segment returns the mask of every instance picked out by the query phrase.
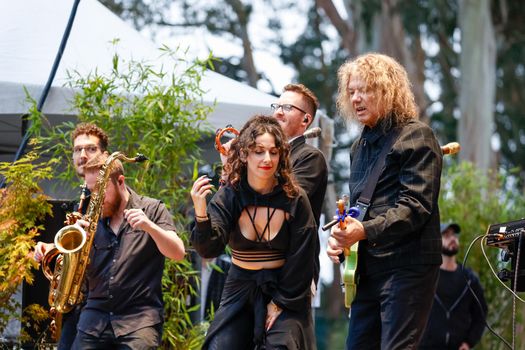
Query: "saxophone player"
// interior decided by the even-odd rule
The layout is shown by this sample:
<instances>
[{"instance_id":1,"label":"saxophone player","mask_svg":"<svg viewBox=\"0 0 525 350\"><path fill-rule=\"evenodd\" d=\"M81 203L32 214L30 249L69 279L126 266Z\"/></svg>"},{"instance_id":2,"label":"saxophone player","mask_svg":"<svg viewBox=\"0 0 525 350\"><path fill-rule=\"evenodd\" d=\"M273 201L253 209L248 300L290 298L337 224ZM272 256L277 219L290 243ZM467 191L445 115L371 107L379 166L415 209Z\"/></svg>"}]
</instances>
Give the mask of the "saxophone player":
<instances>
[{"instance_id":1,"label":"saxophone player","mask_svg":"<svg viewBox=\"0 0 525 350\"><path fill-rule=\"evenodd\" d=\"M91 159L104 153L108 154L107 150L109 142L109 138L103 129L92 123L81 123L76 127L71 136L73 145L73 156L72 158L75 171L80 178L84 179L84 165ZM48 250L54 247L54 243L46 243L39 241L35 248L34 259L39 262ZM78 208L77 211L82 212L82 208Z\"/></svg>"},{"instance_id":2,"label":"saxophone player","mask_svg":"<svg viewBox=\"0 0 525 350\"><path fill-rule=\"evenodd\" d=\"M89 288L86 303L81 312L73 349L105 349L119 346L134 349L154 349L160 345L163 319L163 309L161 281L165 258L180 260L184 258L185 252L183 241L177 235L171 215L161 201L139 195L126 185L122 164L117 159L115 166L111 168L103 197L102 210L97 226L86 275L86 281ZM107 155L100 155L89 161L84 167L85 180L88 188L93 191L97 182L100 170L105 163ZM89 223L83 220L78 220L79 225L88 227Z\"/></svg>"},{"instance_id":3,"label":"saxophone player","mask_svg":"<svg viewBox=\"0 0 525 350\"><path fill-rule=\"evenodd\" d=\"M73 149L72 150L72 162L76 173L82 180L84 177L84 165L91 159L102 154L108 154L107 149L108 149L109 139L105 131L93 123L79 123L72 133L71 137ZM62 327L58 344L58 350L70 350L76 334L77 323L80 310L78 307L68 313L63 315L62 320ZM34 259L39 263L46 253L55 247L53 243L47 243L39 241L35 246ZM87 206L88 200L84 200L83 208L74 209L78 212L84 213Z\"/></svg>"}]
</instances>

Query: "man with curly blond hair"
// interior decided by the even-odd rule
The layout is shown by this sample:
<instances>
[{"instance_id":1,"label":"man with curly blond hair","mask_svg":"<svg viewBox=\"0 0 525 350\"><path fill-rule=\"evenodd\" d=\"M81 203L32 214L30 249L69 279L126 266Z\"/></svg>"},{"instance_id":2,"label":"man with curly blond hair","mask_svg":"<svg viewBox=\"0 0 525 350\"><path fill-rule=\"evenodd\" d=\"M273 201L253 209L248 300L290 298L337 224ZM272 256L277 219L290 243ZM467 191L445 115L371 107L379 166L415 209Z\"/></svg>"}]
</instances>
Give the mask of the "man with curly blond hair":
<instances>
[{"instance_id":1,"label":"man with curly blond hair","mask_svg":"<svg viewBox=\"0 0 525 350\"><path fill-rule=\"evenodd\" d=\"M372 184L373 192L366 214L361 221L348 217L346 230L333 226L327 252L334 262L338 262L338 255L358 241L357 291L352 305L346 349L414 349L418 346L430 312L441 262L441 244L438 201L442 163L442 152L431 128L418 120L418 111L405 69L391 57L375 53L369 53L358 57L343 64L338 71L339 85L338 106L342 115L361 124L363 128L360 136L353 144L350 151L351 168L349 180L350 194L350 205L354 206L364 190L375 164L384 148L387 152L377 183Z\"/></svg>"}]
</instances>

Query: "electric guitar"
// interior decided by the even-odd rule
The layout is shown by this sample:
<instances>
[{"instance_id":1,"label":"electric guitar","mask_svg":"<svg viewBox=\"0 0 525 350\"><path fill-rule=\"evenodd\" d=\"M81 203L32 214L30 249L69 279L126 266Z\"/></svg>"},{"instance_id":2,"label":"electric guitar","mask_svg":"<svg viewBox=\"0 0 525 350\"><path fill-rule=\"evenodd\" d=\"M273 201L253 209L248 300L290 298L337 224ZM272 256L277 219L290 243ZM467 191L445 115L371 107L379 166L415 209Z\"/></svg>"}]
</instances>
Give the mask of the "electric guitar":
<instances>
[{"instance_id":1,"label":"electric guitar","mask_svg":"<svg viewBox=\"0 0 525 350\"><path fill-rule=\"evenodd\" d=\"M350 308L352 302L355 297L357 285L357 276L356 272L358 259L358 248L359 244L358 242L347 248L345 248L343 253L339 257L340 264L344 262L344 267L342 273L342 285L345 297L345 307ZM348 216L355 218L359 217L360 211L357 207L351 207L347 212L345 205L348 199L345 195L343 199L339 199L336 203L337 207L336 213L338 218L321 227L325 231L338 223L341 230L345 230L346 228L345 218Z\"/></svg>"},{"instance_id":2,"label":"electric guitar","mask_svg":"<svg viewBox=\"0 0 525 350\"><path fill-rule=\"evenodd\" d=\"M350 308L356 294L357 282L357 274L356 272L358 260L358 252L359 242L357 242L344 250L344 268L342 274L342 280L344 291L344 300L346 308ZM346 214L343 219L339 221L339 227L343 230L347 228L344 219L347 215L354 218L359 217L359 209L355 207L350 208L346 213L345 206L345 202L342 200L337 201L338 211Z\"/></svg>"}]
</instances>

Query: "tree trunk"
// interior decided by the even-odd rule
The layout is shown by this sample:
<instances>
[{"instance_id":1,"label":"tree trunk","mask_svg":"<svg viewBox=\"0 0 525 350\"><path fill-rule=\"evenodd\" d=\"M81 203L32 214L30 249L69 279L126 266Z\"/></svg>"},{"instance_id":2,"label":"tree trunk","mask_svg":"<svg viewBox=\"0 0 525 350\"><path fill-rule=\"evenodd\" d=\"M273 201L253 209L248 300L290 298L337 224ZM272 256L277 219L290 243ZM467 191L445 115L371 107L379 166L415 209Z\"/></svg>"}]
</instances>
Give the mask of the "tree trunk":
<instances>
[{"instance_id":1,"label":"tree trunk","mask_svg":"<svg viewBox=\"0 0 525 350\"><path fill-rule=\"evenodd\" d=\"M415 40L409 45L400 15L396 8L398 4L398 0L384 0L382 3L382 9L380 17L381 29L381 38L379 51L395 58L404 66L407 71L409 79L411 82L416 104L420 107L420 119L428 124L429 118L426 112L428 101L424 89L425 76L424 73L424 66L425 54L421 46L419 38Z\"/></svg>"},{"instance_id":2,"label":"tree trunk","mask_svg":"<svg viewBox=\"0 0 525 350\"><path fill-rule=\"evenodd\" d=\"M462 146L460 154L460 159L470 161L483 170L488 170L492 156L491 145L491 137L493 133L495 93L495 68L496 53L494 29L491 14L489 0L460 0L459 24L461 31L460 78L459 101L460 114L459 127L459 140Z\"/></svg>"},{"instance_id":3,"label":"tree trunk","mask_svg":"<svg viewBox=\"0 0 525 350\"><path fill-rule=\"evenodd\" d=\"M239 33L236 35L241 39L244 53L242 60L242 65L247 74L248 82L249 85L256 88L259 77L255 65L253 57L253 52L250 38L248 32L249 14L246 10L245 5L239 0L227 0L226 2L228 3L236 14L238 18Z\"/></svg>"},{"instance_id":4,"label":"tree trunk","mask_svg":"<svg viewBox=\"0 0 525 350\"><path fill-rule=\"evenodd\" d=\"M368 41L364 24L361 20L361 9L359 3L354 3L350 0L344 3L350 18L345 20L341 16L334 5L332 0L316 0L316 7L322 8L328 18L341 37L344 48L348 51L349 55L353 56L370 51L382 52L395 58L405 67L412 85L416 103L420 109L420 120L429 123L429 118L426 112L428 101L424 89L425 76L424 71L425 54L421 46L419 38L414 39L409 45L400 15L397 10L398 0L385 0L381 2L381 12L374 15L373 22L373 30ZM349 23L354 23L352 27Z\"/></svg>"},{"instance_id":5,"label":"tree trunk","mask_svg":"<svg viewBox=\"0 0 525 350\"><path fill-rule=\"evenodd\" d=\"M316 0L316 7L322 9L332 24L338 32L340 36L342 41L342 45L348 52L350 56L356 56L355 47L355 36L354 31L351 25L352 22L350 18L346 20L342 18L334 4L332 0Z\"/></svg>"}]
</instances>

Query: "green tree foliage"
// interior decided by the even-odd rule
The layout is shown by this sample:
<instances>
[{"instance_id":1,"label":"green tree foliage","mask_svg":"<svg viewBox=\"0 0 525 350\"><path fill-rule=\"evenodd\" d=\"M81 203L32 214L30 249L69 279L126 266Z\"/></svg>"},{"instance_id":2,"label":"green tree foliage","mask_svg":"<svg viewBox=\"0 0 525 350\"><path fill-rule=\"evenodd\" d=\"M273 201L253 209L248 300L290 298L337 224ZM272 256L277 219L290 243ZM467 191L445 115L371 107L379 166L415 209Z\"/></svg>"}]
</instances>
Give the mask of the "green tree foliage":
<instances>
[{"instance_id":1,"label":"green tree foliage","mask_svg":"<svg viewBox=\"0 0 525 350\"><path fill-rule=\"evenodd\" d=\"M205 119L211 108L202 102L201 77L212 59L202 62L187 62L182 53L163 48L164 66L158 70L146 62L124 61L116 54L113 59L113 71L105 76L96 72L87 76L71 73L70 84L77 92L72 103L80 122L93 122L106 131L110 139L109 152L119 151L129 156L141 153L150 158L145 166L140 164L125 165L126 183L139 193L160 199L171 209L178 227L177 231L187 246L188 236L185 230L188 223L186 212L194 167L199 161L199 151L197 144L207 127ZM200 349L206 325L193 326L189 316L192 309L186 304L190 296L195 294L196 274L188 259L178 262L167 260L163 278L163 287L166 319L163 336L164 349ZM56 159L71 159L71 133L75 126L73 123L65 123L47 131L42 137ZM72 182L74 175L72 164L64 164L69 170L61 175L64 180Z\"/></svg>"},{"instance_id":2,"label":"green tree foliage","mask_svg":"<svg viewBox=\"0 0 525 350\"><path fill-rule=\"evenodd\" d=\"M499 161L508 169L515 167L519 168L520 187L525 187L525 119L523 115L523 108L525 104L525 15L521 8L521 3L517 1L501 1L493 1L493 19L499 34L503 39L498 42L497 68L496 81L497 88L496 93L497 103L495 109L496 130L500 140L502 157Z\"/></svg>"},{"instance_id":3,"label":"green tree foliage","mask_svg":"<svg viewBox=\"0 0 525 350\"><path fill-rule=\"evenodd\" d=\"M328 24L318 12L313 5L307 13L307 24L305 30L297 39L294 45L290 46L284 45L282 41L278 42L281 52L281 58L284 63L293 66L297 73L297 81L304 84L314 91L321 104L329 116L337 115L334 102L335 93L337 92L337 69L344 62L347 57L346 53L340 48L332 51L323 49L323 42L330 39L322 29Z\"/></svg>"},{"instance_id":4,"label":"green tree foliage","mask_svg":"<svg viewBox=\"0 0 525 350\"><path fill-rule=\"evenodd\" d=\"M0 190L0 329L0 334L4 331L8 321L16 319L26 324L31 324L38 330L41 321L47 318L47 311L35 305L30 305L20 316L18 312L21 306L13 296L23 282L32 284L34 278L32 269L39 267L32 257L33 239L38 236L43 227L36 222L41 222L46 215L51 215L51 206L46 202L47 198L39 186L40 180L52 178L52 168L54 161L38 162L37 152L30 152L24 157L14 163L0 163L0 175L6 178L7 187ZM27 334L21 334L21 340L26 339Z\"/></svg>"},{"instance_id":5,"label":"green tree foliage","mask_svg":"<svg viewBox=\"0 0 525 350\"><path fill-rule=\"evenodd\" d=\"M401 14L408 38L411 42L423 38L426 44L425 57L425 75L428 81L433 83L439 91L439 96L431 98L429 106L424 106L429 112L432 127L438 132L444 142L457 141L457 116L454 112L457 107L458 85L459 49L461 45L458 29L458 20L457 16L459 9L458 1L437 1L429 0L418 2L416 7L411 1L399 1L398 9Z\"/></svg>"},{"instance_id":6,"label":"green tree foliage","mask_svg":"<svg viewBox=\"0 0 525 350\"><path fill-rule=\"evenodd\" d=\"M496 66L496 103L494 108L496 129L495 134L499 141L499 156L496 162L509 170L516 167L521 170L513 175L519 180L519 186L523 187L525 179L525 154L523 154L525 147L525 121L522 110L525 100L525 65L525 36L524 15L520 8L521 2L502 0L492 0L491 5L492 19L496 34L497 61ZM418 2L416 7L412 1L399 1L399 10L403 15L403 22L411 41L423 36L430 46L426 53L427 79L437 84L440 91L439 98L431 102L434 107L439 106L431 116L431 124L444 141L457 140L458 96L458 79L461 74L459 70L459 56L461 45L461 34L458 27L458 17L459 10L457 1L426 0Z\"/></svg>"},{"instance_id":7,"label":"green tree foliage","mask_svg":"<svg viewBox=\"0 0 525 350\"><path fill-rule=\"evenodd\" d=\"M265 78L256 71L252 50L252 44L248 30L249 25L253 11L252 3L239 0L227 0L211 2L204 2L196 0L159 1L149 2L138 0L100 0L103 4L122 18L130 20L139 29L147 26L154 31L159 28L169 28L179 32L194 32L195 28L203 28L214 35L223 36L238 43L244 53L240 56L230 56L222 57L214 63L218 71L239 81L243 81L251 86L255 87L259 79Z\"/></svg>"},{"instance_id":8,"label":"green tree foliage","mask_svg":"<svg viewBox=\"0 0 525 350\"><path fill-rule=\"evenodd\" d=\"M278 39L269 45L280 49L283 63L293 66L297 72L296 80L305 83L319 95L322 105L330 116L334 116L336 85L335 72L344 58L361 53L364 48L371 48L379 35L378 21L385 8L394 13L383 14L387 17L399 14L402 20L405 37L396 45L408 45L413 57L426 80L428 104L420 106L443 143L458 140L457 127L460 114L458 107L458 81L461 76L459 68L459 56L461 48L461 35L458 25L459 2L444 0L397 0L388 2L376 0L348 0L335 2L347 11L338 11L343 23L330 24L325 11L320 11L322 1L311 1L311 10L307 13L297 13L298 17L307 18L305 30L293 44L282 24L294 17L288 11L299 8L296 2L287 0L262 0L255 2L227 0L206 4L202 4L189 0L146 2L142 0L101 0L105 5L118 15L133 22L137 28L147 27L154 32L158 28L164 27L179 28L205 28L212 34L234 39L242 47L239 14L244 12L246 21L261 17L257 11L262 8L269 19L266 26L273 31ZM519 1L491 0L492 18L496 34L497 62L495 120L496 126L495 135L499 140L499 156L497 165L503 165L507 170L519 166L519 180L522 187L525 176L524 136L525 122L521 111L524 104L525 78L525 36L524 15ZM241 81L249 81L250 74L242 63L246 61L243 50L242 57L229 56L216 63L218 71ZM342 34L341 24L349 31L354 31L352 40L337 40L347 36ZM345 49L346 41L356 41L354 53ZM264 77L265 66L261 65L249 70L256 70L259 77ZM185 16L183 21L174 20L170 15L177 11ZM234 4L241 5L242 11L235 11ZM433 94L428 94L430 85Z\"/></svg>"},{"instance_id":9,"label":"green tree foliage","mask_svg":"<svg viewBox=\"0 0 525 350\"><path fill-rule=\"evenodd\" d=\"M460 235L461 247L458 257L459 261L463 261L469 245L477 237L485 234L490 224L502 223L522 218L525 211L525 200L524 193L507 184L505 180L510 175L503 171L499 173L493 173L486 176L469 162L463 162L458 165L453 164L445 168L442 178L442 185L439 203L442 222L458 222L463 230ZM489 263L494 266L495 271L500 271L504 266L497 262L500 249L488 246L483 241L479 240L474 243L465 264L478 274L489 306L487 320L493 329L511 344L512 324L513 315L512 304L513 296L502 286L498 278L494 276L490 268ZM482 339L479 349L505 349L504 343L487 330ZM523 304L518 302L516 313L516 319L518 323L523 323ZM525 346L522 336L518 335L517 340L521 341L521 346ZM484 256L482 248L485 250L488 260ZM506 268L511 269L510 264Z\"/></svg>"}]
</instances>

